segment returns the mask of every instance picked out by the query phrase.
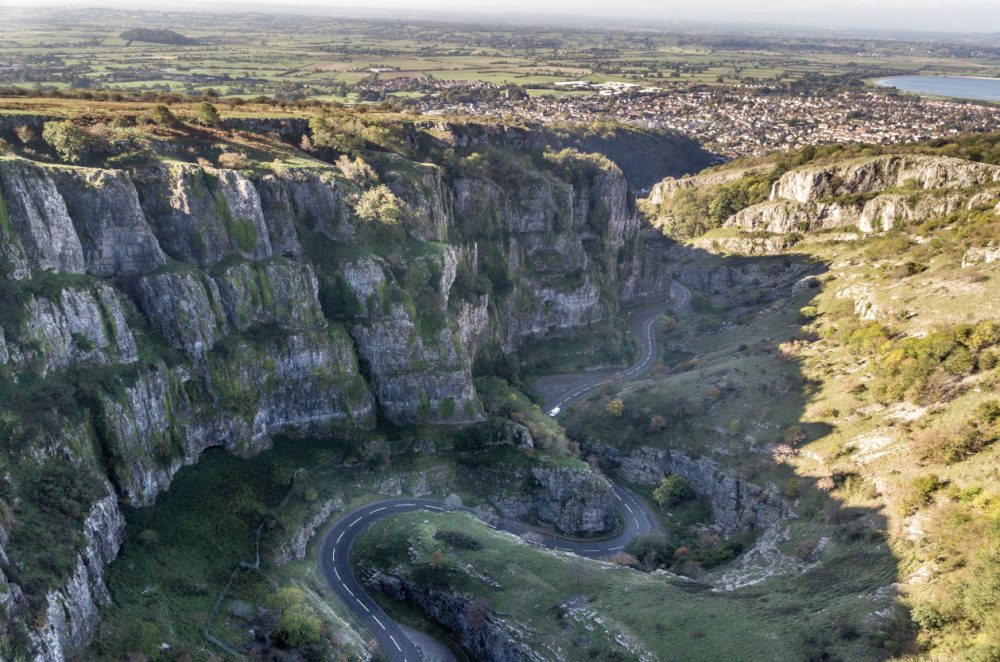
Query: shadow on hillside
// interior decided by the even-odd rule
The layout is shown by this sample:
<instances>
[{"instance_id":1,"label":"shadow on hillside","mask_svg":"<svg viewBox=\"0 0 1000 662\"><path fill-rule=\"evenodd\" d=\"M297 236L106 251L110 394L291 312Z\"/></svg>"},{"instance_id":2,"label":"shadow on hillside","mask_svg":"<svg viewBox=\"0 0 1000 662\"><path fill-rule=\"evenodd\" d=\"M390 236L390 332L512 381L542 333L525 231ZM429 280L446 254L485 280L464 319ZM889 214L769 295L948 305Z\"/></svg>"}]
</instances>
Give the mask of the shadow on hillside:
<instances>
[{"instance_id":1,"label":"shadow on hillside","mask_svg":"<svg viewBox=\"0 0 1000 662\"><path fill-rule=\"evenodd\" d=\"M852 412L824 409L819 404L822 383L809 377L804 352L812 341L800 309L816 305L828 265L807 255L725 256L666 242L657 247L662 259L671 261L673 278L692 290L692 308L683 315L674 315L659 328L660 359L647 376L630 383L611 382L569 414L567 432L618 478L652 498L656 469L688 478L701 492L731 489L734 479L736 506L726 511L728 494L710 495L718 524L729 518L737 529L752 526L757 534L754 543L735 535L703 552L695 535L673 542L688 545L685 558L638 560L649 570L657 567L699 578L768 619L802 659L833 660L885 659L914 649L909 614L895 599L900 565L886 544L888 522L880 510L875 485L861 475L838 469L838 451L814 450L811 444L837 431L838 423ZM608 404L620 398L625 406L616 417ZM666 509L660 512L667 525L677 521ZM680 454L696 461L692 464L675 460ZM726 548L741 555L733 562Z\"/></svg>"}]
</instances>

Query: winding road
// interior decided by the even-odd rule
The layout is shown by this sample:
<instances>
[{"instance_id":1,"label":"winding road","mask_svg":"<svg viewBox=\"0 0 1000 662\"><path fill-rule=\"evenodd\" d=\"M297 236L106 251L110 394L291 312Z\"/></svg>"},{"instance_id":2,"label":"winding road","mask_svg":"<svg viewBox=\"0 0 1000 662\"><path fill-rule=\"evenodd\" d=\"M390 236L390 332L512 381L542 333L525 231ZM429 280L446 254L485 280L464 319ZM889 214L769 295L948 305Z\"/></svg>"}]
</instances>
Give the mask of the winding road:
<instances>
[{"instance_id":1,"label":"winding road","mask_svg":"<svg viewBox=\"0 0 1000 662\"><path fill-rule=\"evenodd\" d=\"M318 559L322 573L331 588L337 595L371 631L389 660L393 662L418 662L428 657L408 635L402 626L387 615L369 595L354 575L350 563L350 552L357 537L375 521L389 515L417 510L441 512L448 510L444 502L437 499L415 498L397 498L370 503L349 513L337 521L321 541ZM607 557L621 551L633 537L653 531L658 527L655 517L645 502L631 491L612 482L617 507L623 523L622 530L613 537L601 540L577 540L537 534L533 529L513 521L501 521L492 528L518 535L534 532L528 539L542 547L564 551L591 558ZM637 312L630 321L630 327L643 348L636 362L620 375L624 378L631 378L650 368L656 357L654 322L666 309L681 312L689 305L691 295L689 289L673 281L670 288L671 302ZM545 411L572 405L594 389L615 378L617 372L602 371L587 374L576 380L565 390L546 398Z\"/></svg>"}]
</instances>

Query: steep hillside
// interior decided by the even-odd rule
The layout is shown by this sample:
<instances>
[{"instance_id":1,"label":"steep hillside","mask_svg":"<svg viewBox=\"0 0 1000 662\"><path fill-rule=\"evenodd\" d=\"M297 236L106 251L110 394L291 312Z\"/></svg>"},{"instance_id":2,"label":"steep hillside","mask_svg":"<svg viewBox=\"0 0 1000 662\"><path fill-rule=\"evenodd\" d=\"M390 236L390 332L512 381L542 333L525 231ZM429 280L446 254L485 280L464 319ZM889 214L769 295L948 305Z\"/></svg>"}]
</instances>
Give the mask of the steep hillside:
<instances>
[{"instance_id":1,"label":"steep hillside","mask_svg":"<svg viewBox=\"0 0 1000 662\"><path fill-rule=\"evenodd\" d=\"M692 413L666 423L677 443L703 448L702 434L728 440L745 470L763 471L776 460L794 470L797 494L806 483L838 505L822 517L838 525L820 559L849 543L841 538L845 528L877 531L898 563L897 578L879 590L898 594L914 636L901 650L923 659L995 659L1000 649L997 590L1000 579L1000 477L998 473L1000 320L996 285L1000 215L1000 167L945 155L969 150L975 138L955 143L868 156L794 155L748 169L721 170L681 186L666 182L652 211L665 230L685 239L692 260L681 279L705 293L701 315L728 314L732 327L708 342L686 333L681 319L670 333L680 360L657 393L672 398L680 389L717 389L687 406ZM775 280L748 277L770 260L813 265L814 277L786 290ZM650 405L640 386L624 392L624 411ZM781 315L798 324L757 333L767 318ZM690 418L706 415L731 427L712 433ZM686 224L689 205L707 210L701 228ZM754 302L771 300L781 297L752 319L745 316ZM994 136L979 139L976 154L991 153ZM861 556L844 567L863 577ZM804 531L791 543L824 540ZM802 397L793 409L788 385ZM795 383L774 378L791 369ZM590 418L580 429L601 429Z\"/></svg>"},{"instance_id":2,"label":"steep hillside","mask_svg":"<svg viewBox=\"0 0 1000 662\"><path fill-rule=\"evenodd\" d=\"M487 140L459 149L431 132L368 119L353 129L351 147L333 145L342 134L332 129L305 152L270 138L182 125L166 113L159 123L129 127L49 122L40 136L29 131L17 154L0 157L0 247L2 254L0 341L0 423L4 435L0 551L3 658L63 659L90 640L108 596L103 573L123 542L123 507L149 506L170 485L174 475L215 445L245 457L267 448L276 434L362 436L375 425L460 424L486 419L472 373L505 369L509 352L536 338L613 327L622 302L654 294L663 277L644 261L635 202L621 170L604 157L538 148L519 154Z\"/></svg>"}]
</instances>

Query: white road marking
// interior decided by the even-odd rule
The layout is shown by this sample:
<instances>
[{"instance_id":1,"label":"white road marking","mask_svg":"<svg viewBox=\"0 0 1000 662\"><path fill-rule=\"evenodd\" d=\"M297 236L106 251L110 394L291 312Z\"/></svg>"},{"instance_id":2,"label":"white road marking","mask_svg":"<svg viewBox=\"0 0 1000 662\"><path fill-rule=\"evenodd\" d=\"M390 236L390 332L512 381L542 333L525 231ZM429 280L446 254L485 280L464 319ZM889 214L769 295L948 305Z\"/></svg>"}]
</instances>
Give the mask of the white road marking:
<instances>
[{"instance_id":1,"label":"white road marking","mask_svg":"<svg viewBox=\"0 0 1000 662\"><path fill-rule=\"evenodd\" d=\"M332 551L331 559L334 563L336 560L336 552L337 550L335 546Z\"/></svg>"},{"instance_id":2,"label":"white road marking","mask_svg":"<svg viewBox=\"0 0 1000 662\"><path fill-rule=\"evenodd\" d=\"M639 363L624 372L623 376L630 377L646 369L656 358L653 329L654 317L646 321L646 345L644 354ZM571 400L612 381L613 377L596 383L582 386L564 397L555 406L561 407ZM673 306L675 311L686 305L690 294L684 287L673 282L672 287L680 287L680 296ZM615 498L623 503L630 514L633 514L636 527L640 526L638 518L630 506L617 492L613 492ZM358 598L345 583L341 581L343 589L354 598L366 612L371 614L370 609ZM606 549L594 548L582 550L586 553L612 552L624 549L625 545ZM397 508L417 507L417 503L398 503L391 506ZM372 619L384 630L388 630L377 615L372 614ZM444 508L431 505L422 505L426 509L444 512ZM382 506L369 511L369 515L386 510L390 506ZM403 649L391 633L389 637L400 653ZM349 524L348 528L355 526L366 516L362 515ZM553 549L572 552L573 548L552 546ZM346 529L338 535L335 543L339 544L345 533ZM334 570L337 580L341 579L339 572L335 566ZM336 547L332 553L332 561L336 560ZM533 543L542 547L542 543Z\"/></svg>"},{"instance_id":3,"label":"white road marking","mask_svg":"<svg viewBox=\"0 0 1000 662\"><path fill-rule=\"evenodd\" d=\"M338 581L342 581L342 580L337 569L338 568L334 568L335 574Z\"/></svg>"}]
</instances>

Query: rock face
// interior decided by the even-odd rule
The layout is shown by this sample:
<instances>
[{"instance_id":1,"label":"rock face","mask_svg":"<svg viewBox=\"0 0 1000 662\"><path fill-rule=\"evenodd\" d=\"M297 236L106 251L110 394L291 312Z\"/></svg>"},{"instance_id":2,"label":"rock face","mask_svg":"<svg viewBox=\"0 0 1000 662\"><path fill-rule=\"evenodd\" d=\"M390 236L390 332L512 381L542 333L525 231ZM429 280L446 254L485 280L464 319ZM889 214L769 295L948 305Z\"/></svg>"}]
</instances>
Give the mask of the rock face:
<instances>
[{"instance_id":1,"label":"rock face","mask_svg":"<svg viewBox=\"0 0 1000 662\"><path fill-rule=\"evenodd\" d=\"M343 498L328 499L316 513L295 530L293 537L280 545L271 555L272 562L276 565L283 565L291 561L305 558L308 543L314 535L317 529L327 521L333 513L344 507Z\"/></svg>"},{"instance_id":2,"label":"rock face","mask_svg":"<svg viewBox=\"0 0 1000 662\"><path fill-rule=\"evenodd\" d=\"M968 249L963 256L961 266L965 268L981 264L988 264L1000 260L1000 247L994 246L988 246L986 247L973 247Z\"/></svg>"},{"instance_id":3,"label":"rock face","mask_svg":"<svg viewBox=\"0 0 1000 662\"><path fill-rule=\"evenodd\" d=\"M272 254L268 229L265 224L259 196L252 183L243 175L235 171L177 164L160 167L144 174L136 183L145 216L150 222L165 253L176 260L210 266L231 255L254 259L266 258Z\"/></svg>"},{"instance_id":4,"label":"rock face","mask_svg":"<svg viewBox=\"0 0 1000 662\"><path fill-rule=\"evenodd\" d=\"M671 199L678 190L714 186L738 180L749 174L759 172L761 168L744 168L738 169L728 168L717 172L707 172L692 176L688 176L679 178L669 177L653 185L647 198L651 204L660 205Z\"/></svg>"},{"instance_id":5,"label":"rock face","mask_svg":"<svg viewBox=\"0 0 1000 662\"><path fill-rule=\"evenodd\" d=\"M505 152L516 145L543 145L552 137L514 128L499 141L489 128L478 139L485 158L449 169L372 151L372 178L354 182L337 168L320 164L251 174L166 160L127 171L39 164L20 158L0 158L0 261L6 306L0 315L0 376L21 388L16 398L0 399L0 424L10 431L9 472L18 481L21 464L57 465L69 458L115 490L109 498L93 500L78 564L43 597L12 584L0 593L0 621L32 632L30 656L40 661L74 656L93 633L99 605L107 599L102 572L120 545L122 520L118 502L138 507L153 503L177 471L214 445L245 455L265 449L275 434L343 432L373 426L377 414L394 423L467 423L484 417L472 378L472 363L483 346L506 352L537 336L571 333L615 314L624 302L666 296L662 254L643 250L636 206L623 172L608 160L567 150L535 161ZM532 484L529 500L504 503L507 512L572 533L605 532L614 522L609 485L586 471L544 467L517 477ZM376 179L391 190L402 210L398 223L361 219L353 207ZM27 606L47 600L47 625L37 628ZM11 566L3 551L18 547L0 534L0 573ZM0 658L11 657L5 641L0 637ZM303 128L293 123L284 128L292 135Z\"/></svg>"},{"instance_id":6,"label":"rock face","mask_svg":"<svg viewBox=\"0 0 1000 662\"><path fill-rule=\"evenodd\" d=\"M472 598L461 594L426 588L395 575L376 572L366 578L366 584L374 590L381 591L398 600L405 600L420 607L428 616L457 636L463 649L476 659L492 662L540 662L544 659L526 643L524 634L514 630L512 626L489 614L473 623L469 617Z\"/></svg>"},{"instance_id":7,"label":"rock face","mask_svg":"<svg viewBox=\"0 0 1000 662\"><path fill-rule=\"evenodd\" d=\"M5 159L0 162L0 196L3 200L3 225L9 227L13 232L5 232L7 240L5 250L13 263L10 275L16 278L26 277L30 271L55 271L65 273L83 273L85 269L83 250L64 202L47 170L22 159Z\"/></svg>"},{"instance_id":8,"label":"rock face","mask_svg":"<svg viewBox=\"0 0 1000 662\"><path fill-rule=\"evenodd\" d=\"M221 295L214 280L204 274L193 271L176 271L146 276L138 279L132 291L138 306L155 331L172 347L196 357L202 357L228 332L228 322L220 306Z\"/></svg>"},{"instance_id":9,"label":"rock face","mask_svg":"<svg viewBox=\"0 0 1000 662\"><path fill-rule=\"evenodd\" d=\"M151 272L165 265L165 257L141 209L137 192L130 178L120 171L72 169L52 170L56 187L63 199L81 242L87 273L100 277L131 276Z\"/></svg>"},{"instance_id":10,"label":"rock face","mask_svg":"<svg viewBox=\"0 0 1000 662\"><path fill-rule=\"evenodd\" d=\"M799 262L780 260L762 261L704 266L698 265L690 265L677 274L677 279L686 285L709 294L724 294L737 301L740 297L740 291L752 291L763 298L771 299L787 295L796 282L805 277L818 271L819 267Z\"/></svg>"},{"instance_id":11,"label":"rock face","mask_svg":"<svg viewBox=\"0 0 1000 662\"><path fill-rule=\"evenodd\" d=\"M624 176L615 170L605 170L583 159L572 164L578 174L573 186L549 173L519 167L506 188L483 178L458 178L454 183L454 207L458 225L487 222L503 238L502 257L513 281L507 314L500 320L504 347L513 350L529 338L553 332L568 332L604 318L616 311L627 281L640 278L635 258L639 244L639 219ZM477 243L480 253L497 248Z\"/></svg>"},{"instance_id":12,"label":"rock face","mask_svg":"<svg viewBox=\"0 0 1000 662\"><path fill-rule=\"evenodd\" d=\"M996 200L995 190L970 196L969 189L996 186L1000 181L1000 167L945 157L891 155L838 163L828 166L808 166L785 173L774 184L768 201L741 210L726 221L725 226L746 231L762 231L782 234L854 226L863 233L884 232L902 224L918 222L967 208L973 209Z\"/></svg>"},{"instance_id":13,"label":"rock face","mask_svg":"<svg viewBox=\"0 0 1000 662\"><path fill-rule=\"evenodd\" d=\"M771 200L785 199L803 203L813 202L825 198L853 194L879 193L889 188L904 187L921 190L934 189L963 189L1000 181L1000 167L945 157L909 155L903 156L889 155L826 166L800 168L784 174L772 187Z\"/></svg>"},{"instance_id":14,"label":"rock face","mask_svg":"<svg viewBox=\"0 0 1000 662\"><path fill-rule=\"evenodd\" d=\"M712 506L716 525L727 534L743 529L763 529L791 515L791 507L781 496L776 488L759 486L722 471L718 465L706 458L692 458L680 452L643 447L626 454L615 448L603 446L598 449L600 456L612 465L626 481L640 484L655 485L668 475L675 474L689 481L697 493L708 498Z\"/></svg>"},{"instance_id":15,"label":"rock face","mask_svg":"<svg viewBox=\"0 0 1000 662\"><path fill-rule=\"evenodd\" d=\"M46 623L31 634L31 641L36 658L48 662L61 662L69 657L69 652L79 649L88 642L99 621L99 607L111 601L104 580L104 569L117 555L123 540L125 522L117 503L116 497L112 494L94 503L84 525L85 544L77 558L73 573L63 587L47 594Z\"/></svg>"},{"instance_id":16,"label":"rock face","mask_svg":"<svg viewBox=\"0 0 1000 662\"><path fill-rule=\"evenodd\" d=\"M550 526L567 535L591 535L605 533L613 529L616 521L616 511L611 487L605 478L589 470L560 467L539 466L523 472L517 472L511 477L519 483L511 495L505 494L506 490L495 491L489 498L503 517Z\"/></svg>"},{"instance_id":17,"label":"rock face","mask_svg":"<svg viewBox=\"0 0 1000 662\"><path fill-rule=\"evenodd\" d=\"M384 261L369 257L344 266L344 276L358 302L362 302L357 322L350 327L360 354L370 368L374 388L383 412L396 423L413 423L426 420L457 422L479 419L483 414L472 384L471 366L475 347L462 340L474 338L480 329L461 329L458 323L441 325L435 321L445 316L448 304L447 298L455 276L455 253L447 247L439 255L427 257L441 277L433 285L439 297L423 303L431 309L418 311L399 294L400 286ZM472 314L470 323L483 322L483 317ZM425 366L423 370L415 371L413 365Z\"/></svg>"},{"instance_id":18,"label":"rock face","mask_svg":"<svg viewBox=\"0 0 1000 662\"><path fill-rule=\"evenodd\" d=\"M20 315L22 322L17 336L11 336L4 345L8 362L18 369L31 370L42 376L70 367L135 363L138 359L136 341L126 321L125 304L119 294L106 284L99 283L90 288L67 287L51 298L32 296L23 308Z\"/></svg>"}]
</instances>

